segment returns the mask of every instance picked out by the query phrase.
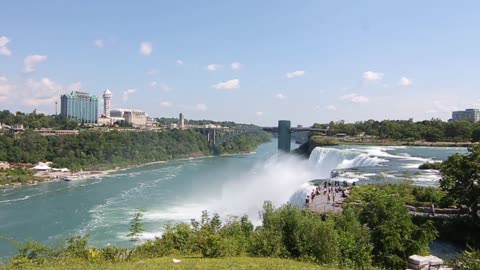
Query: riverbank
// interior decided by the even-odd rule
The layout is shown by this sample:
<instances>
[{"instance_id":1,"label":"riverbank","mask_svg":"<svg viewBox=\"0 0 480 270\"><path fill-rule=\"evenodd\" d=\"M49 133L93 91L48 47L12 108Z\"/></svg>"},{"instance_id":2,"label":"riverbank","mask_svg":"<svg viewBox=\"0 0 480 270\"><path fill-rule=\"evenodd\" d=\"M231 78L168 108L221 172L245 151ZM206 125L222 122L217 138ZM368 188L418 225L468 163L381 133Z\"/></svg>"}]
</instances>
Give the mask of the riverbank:
<instances>
[{"instance_id":1,"label":"riverbank","mask_svg":"<svg viewBox=\"0 0 480 270\"><path fill-rule=\"evenodd\" d=\"M188 157L168 160L164 160L149 162L140 164L121 166L105 167L109 169L96 169L74 172L48 171L40 171L31 175L30 179L25 181L5 184L0 184L0 189L4 188L13 187L31 186L39 184L58 181L62 181L66 178L69 178L82 180L102 177L113 173L157 164L161 164L174 161L191 160L207 158L237 156L250 155L256 152L247 152L245 153L214 155L204 155L196 154Z\"/></svg>"}]
</instances>

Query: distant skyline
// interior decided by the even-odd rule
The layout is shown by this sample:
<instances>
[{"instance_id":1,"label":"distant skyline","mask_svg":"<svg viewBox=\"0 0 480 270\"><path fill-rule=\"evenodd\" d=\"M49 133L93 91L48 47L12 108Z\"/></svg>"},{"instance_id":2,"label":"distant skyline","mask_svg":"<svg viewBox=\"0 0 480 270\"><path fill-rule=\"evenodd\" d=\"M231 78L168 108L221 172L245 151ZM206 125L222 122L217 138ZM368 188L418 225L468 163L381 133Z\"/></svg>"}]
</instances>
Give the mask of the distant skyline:
<instances>
[{"instance_id":1,"label":"distant skyline","mask_svg":"<svg viewBox=\"0 0 480 270\"><path fill-rule=\"evenodd\" d=\"M112 93L112 108L142 109L153 117L177 117L182 111L187 119L228 120L267 126L274 125L281 119L291 120L293 124L311 125L315 122L402 119L412 118L416 121L433 118L450 119L452 111L480 107L480 35L480 1L319 1L255 0L237 1L76 1L35 1L7 1L1 3L0 30L0 108L14 111L55 113L55 101L59 101L60 95L76 90L86 91L99 97L108 88Z\"/></svg>"}]
</instances>

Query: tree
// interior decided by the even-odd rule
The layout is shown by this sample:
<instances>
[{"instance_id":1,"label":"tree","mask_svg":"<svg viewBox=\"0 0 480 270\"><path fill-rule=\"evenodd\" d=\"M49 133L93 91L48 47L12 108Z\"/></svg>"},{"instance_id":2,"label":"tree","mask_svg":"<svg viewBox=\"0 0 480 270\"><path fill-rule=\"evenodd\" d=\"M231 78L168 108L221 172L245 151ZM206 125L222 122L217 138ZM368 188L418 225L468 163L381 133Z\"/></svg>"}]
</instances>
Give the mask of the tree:
<instances>
[{"instance_id":1,"label":"tree","mask_svg":"<svg viewBox=\"0 0 480 270\"><path fill-rule=\"evenodd\" d=\"M473 130L472 135L472 142L476 142L480 141L480 127L477 127Z\"/></svg>"},{"instance_id":2,"label":"tree","mask_svg":"<svg viewBox=\"0 0 480 270\"><path fill-rule=\"evenodd\" d=\"M141 209L136 209L133 216L132 220L130 222L130 227L129 231L130 233L126 236L130 237L130 241L132 241L136 246L136 244L140 239L140 234L144 232L143 225L141 221L141 219L145 210Z\"/></svg>"},{"instance_id":3,"label":"tree","mask_svg":"<svg viewBox=\"0 0 480 270\"><path fill-rule=\"evenodd\" d=\"M443 164L441 172L442 178L440 181L440 187L448 193L448 196L452 197L458 205L462 206L463 205L469 208L470 215L476 223L480 220L478 214L480 199L480 188L479 184L480 178L480 144L469 149L469 154L465 156L457 153L449 157Z\"/></svg>"},{"instance_id":4,"label":"tree","mask_svg":"<svg viewBox=\"0 0 480 270\"><path fill-rule=\"evenodd\" d=\"M428 244L438 236L438 233L434 227L432 222L428 221L420 226L414 224L401 196L394 194L389 194L382 190L372 190L365 194L363 201L367 202L362 207L359 213L359 219L362 224L366 224L371 231L370 235L373 246L372 252L374 264L389 269L405 269L405 263L409 255L425 252L428 248Z\"/></svg>"},{"instance_id":5,"label":"tree","mask_svg":"<svg viewBox=\"0 0 480 270\"><path fill-rule=\"evenodd\" d=\"M436 142L442 140L443 136L443 131L437 128L430 128L424 135L425 140L429 142Z\"/></svg>"}]
</instances>

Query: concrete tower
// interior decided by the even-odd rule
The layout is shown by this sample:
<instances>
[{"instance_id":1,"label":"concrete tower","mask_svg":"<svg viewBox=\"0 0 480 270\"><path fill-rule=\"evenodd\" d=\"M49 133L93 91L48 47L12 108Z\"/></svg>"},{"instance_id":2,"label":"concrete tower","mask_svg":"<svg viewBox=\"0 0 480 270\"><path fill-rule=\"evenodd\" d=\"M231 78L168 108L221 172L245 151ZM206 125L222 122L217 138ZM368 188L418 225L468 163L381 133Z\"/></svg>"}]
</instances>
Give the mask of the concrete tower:
<instances>
[{"instance_id":1,"label":"concrete tower","mask_svg":"<svg viewBox=\"0 0 480 270\"><path fill-rule=\"evenodd\" d=\"M110 90L108 89L107 88L103 95L104 105L104 114L106 118L110 118L111 102L112 94Z\"/></svg>"},{"instance_id":2,"label":"concrete tower","mask_svg":"<svg viewBox=\"0 0 480 270\"><path fill-rule=\"evenodd\" d=\"M178 126L180 129L184 129L185 127L185 121L183 113L180 113L179 116Z\"/></svg>"},{"instance_id":3,"label":"concrete tower","mask_svg":"<svg viewBox=\"0 0 480 270\"><path fill-rule=\"evenodd\" d=\"M278 149L285 152L290 152L291 142L291 131L290 126L291 128L291 122L287 120L279 120L278 125Z\"/></svg>"}]
</instances>

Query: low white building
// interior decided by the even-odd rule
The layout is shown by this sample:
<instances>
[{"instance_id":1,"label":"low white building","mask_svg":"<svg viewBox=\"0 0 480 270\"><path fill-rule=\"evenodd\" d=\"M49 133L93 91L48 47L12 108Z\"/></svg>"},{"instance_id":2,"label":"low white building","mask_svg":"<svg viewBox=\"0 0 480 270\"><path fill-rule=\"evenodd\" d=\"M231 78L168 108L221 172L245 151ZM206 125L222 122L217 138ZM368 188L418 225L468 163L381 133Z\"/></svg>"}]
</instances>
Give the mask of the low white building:
<instances>
[{"instance_id":1,"label":"low white building","mask_svg":"<svg viewBox=\"0 0 480 270\"><path fill-rule=\"evenodd\" d=\"M50 171L53 169L50 166L45 163L41 162L40 162L34 167L33 168L34 170L41 171Z\"/></svg>"},{"instance_id":2,"label":"low white building","mask_svg":"<svg viewBox=\"0 0 480 270\"><path fill-rule=\"evenodd\" d=\"M133 127L138 128L145 128L147 125L147 119L148 115L143 111L142 110L130 109L115 109L110 111L110 118L115 119L124 119L125 122Z\"/></svg>"}]
</instances>

